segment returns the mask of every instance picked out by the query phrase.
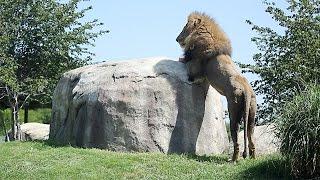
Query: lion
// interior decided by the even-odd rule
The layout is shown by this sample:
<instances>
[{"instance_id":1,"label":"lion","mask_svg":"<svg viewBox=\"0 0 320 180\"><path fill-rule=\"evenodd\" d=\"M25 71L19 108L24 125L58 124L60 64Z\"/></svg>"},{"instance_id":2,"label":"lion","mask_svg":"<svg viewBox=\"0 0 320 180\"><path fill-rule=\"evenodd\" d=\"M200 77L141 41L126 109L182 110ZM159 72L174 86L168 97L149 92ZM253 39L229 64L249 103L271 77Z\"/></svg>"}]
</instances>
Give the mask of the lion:
<instances>
[{"instance_id":1,"label":"lion","mask_svg":"<svg viewBox=\"0 0 320 180\"><path fill-rule=\"evenodd\" d=\"M188 21L179 35L176 40L184 50L184 57L179 60L186 63L188 72L188 80L193 82L205 80L221 94L226 97L227 101L229 114L231 135L234 147L233 155L231 160L234 162L238 161L239 155L239 146L238 139L239 127L243 119L244 127L244 147L243 158L246 158L248 154L247 145L249 148L249 154L251 158L255 158L255 146L253 138L255 123L255 116L257 107L256 102L256 96L251 86L247 80L237 69L237 67L231 58L232 49L230 41L226 35L215 21L205 13L193 12L188 17Z\"/></svg>"}]
</instances>

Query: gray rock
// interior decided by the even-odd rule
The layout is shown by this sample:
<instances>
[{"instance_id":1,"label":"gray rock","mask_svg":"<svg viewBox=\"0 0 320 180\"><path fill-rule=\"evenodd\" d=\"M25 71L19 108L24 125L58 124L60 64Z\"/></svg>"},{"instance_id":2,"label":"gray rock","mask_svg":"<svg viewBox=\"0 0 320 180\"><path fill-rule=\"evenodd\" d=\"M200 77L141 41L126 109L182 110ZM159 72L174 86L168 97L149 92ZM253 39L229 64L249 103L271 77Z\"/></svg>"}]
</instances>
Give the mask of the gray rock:
<instances>
[{"instance_id":1,"label":"gray rock","mask_svg":"<svg viewBox=\"0 0 320 180\"><path fill-rule=\"evenodd\" d=\"M47 140L49 137L49 128L50 130L49 124L33 123L26 123L20 125L21 131L21 141L26 141L43 140ZM8 133L11 140L12 135L11 131L8 132Z\"/></svg>"},{"instance_id":2,"label":"gray rock","mask_svg":"<svg viewBox=\"0 0 320 180\"><path fill-rule=\"evenodd\" d=\"M265 125L257 126L255 128L254 135L254 139L256 147L256 151L257 155L271 154L279 151L279 142L274 133L275 125L273 124L267 124L269 125ZM240 152L244 152L243 151L244 134L242 130L239 135L240 151Z\"/></svg>"},{"instance_id":3,"label":"gray rock","mask_svg":"<svg viewBox=\"0 0 320 180\"><path fill-rule=\"evenodd\" d=\"M222 107L219 94L206 83L198 84L193 84L187 81L187 76L185 64L163 58L150 58L123 62L109 62L82 67L65 73L58 83L54 93L51 125L50 130L50 139L59 144L69 144L81 147L92 147L118 151L158 152L171 153L217 154L228 150L228 140L225 125L222 116Z\"/></svg>"}]
</instances>

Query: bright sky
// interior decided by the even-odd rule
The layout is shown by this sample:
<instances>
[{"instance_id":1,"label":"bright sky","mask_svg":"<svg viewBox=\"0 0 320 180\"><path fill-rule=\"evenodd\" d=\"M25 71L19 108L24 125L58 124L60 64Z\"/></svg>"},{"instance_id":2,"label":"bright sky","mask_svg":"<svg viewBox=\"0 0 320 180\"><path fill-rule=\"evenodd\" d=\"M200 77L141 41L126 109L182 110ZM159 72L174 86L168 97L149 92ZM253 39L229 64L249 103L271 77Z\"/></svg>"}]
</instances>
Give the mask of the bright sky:
<instances>
[{"instance_id":1,"label":"bright sky","mask_svg":"<svg viewBox=\"0 0 320 180\"><path fill-rule=\"evenodd\" d=\"M164 56L177 59L182 53L181 49L175 40L185 24L188 14L194 11L204 12L213 17L227 34L231 40L233 48L233 60L241 62L252 62L252 56L256 51L255 46L249 39L255 35L251 30L251 26L244 22L247 18L256 24L271 27L276 25L269 15L264 11L266 6L261 1L257 0L236 1L232 0L217 1L211 0L164 0L160 1L140 0L110 0L106 1L98 0L82 3L86 6L93 5L93 10L88 13L86 17L89 19L97 18L106 25L103 27L111 31L97 40L92 50L96 55L93 61L116 60L145 57Z\"/></svg>"}]
</instances>

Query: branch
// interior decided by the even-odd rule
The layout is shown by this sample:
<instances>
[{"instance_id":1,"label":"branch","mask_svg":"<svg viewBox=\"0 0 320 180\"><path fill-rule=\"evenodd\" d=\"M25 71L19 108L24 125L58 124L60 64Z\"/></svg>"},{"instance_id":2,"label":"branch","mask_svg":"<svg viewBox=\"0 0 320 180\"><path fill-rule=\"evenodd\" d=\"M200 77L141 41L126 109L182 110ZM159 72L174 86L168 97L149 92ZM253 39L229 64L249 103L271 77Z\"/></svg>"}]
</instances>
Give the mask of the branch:
<instances>
[{"instance_id":1,"label":"branch","mask_svg":"<svg viewBox=\"0 0 320 180\"><path fill-rule=\"evenodd\" d=\"M1 101L4 97L8 97L8 95L1 95L0 99Z\"/></svg>"},{"instance_id":2,"label":"branch","mask_svg":"<svg viewBox=\"0 0 320 180\"><path fill-rule=\"evenodd\" d=\"M30 95L30 93L24 100L22 104L19 109L22 109L24 106L27 100L29 99Z\"/></svg>"}]
</instances>

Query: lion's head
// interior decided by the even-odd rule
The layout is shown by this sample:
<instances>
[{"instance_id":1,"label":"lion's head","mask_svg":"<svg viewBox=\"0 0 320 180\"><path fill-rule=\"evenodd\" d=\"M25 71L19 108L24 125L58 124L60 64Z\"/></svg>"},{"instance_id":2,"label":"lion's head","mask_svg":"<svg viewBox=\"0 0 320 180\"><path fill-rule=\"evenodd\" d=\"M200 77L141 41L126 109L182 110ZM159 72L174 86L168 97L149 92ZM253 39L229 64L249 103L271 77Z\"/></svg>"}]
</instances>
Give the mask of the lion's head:
<instances>
[{"instance_id":1,"label":"lion's head","mask_svg":"<svg viewBox=\"0 0 320 180\"><path fill-rule=\"evenodd\" d=\"M221 54L223 54L231 56L231 52L232 50L230 41L226 35L215 21L209 16L203 13L193 12L188 16L188 20L182 31L176 39L176 40L185 51L191 51L199 57L215 56Z\"/></svg>"},{"instance_id":2,"label":"lion's head","mask_svg":"<svg viewBox=\"0 0 320 180\"><path fill-rule=\"evenodd\" d=\"M190 15L188 18L187 24L184 27L181 33L180 33L176 39L176 40L180 45L183 49L185 49L187 44L188 44L188 39L189 41L191 37L193 32L195 31L200 24L201 20L202 19L196 18Z\"/></svg>"}]
</instances>

